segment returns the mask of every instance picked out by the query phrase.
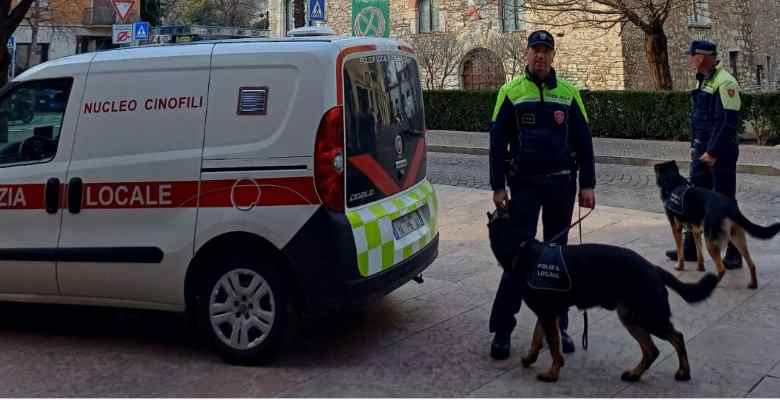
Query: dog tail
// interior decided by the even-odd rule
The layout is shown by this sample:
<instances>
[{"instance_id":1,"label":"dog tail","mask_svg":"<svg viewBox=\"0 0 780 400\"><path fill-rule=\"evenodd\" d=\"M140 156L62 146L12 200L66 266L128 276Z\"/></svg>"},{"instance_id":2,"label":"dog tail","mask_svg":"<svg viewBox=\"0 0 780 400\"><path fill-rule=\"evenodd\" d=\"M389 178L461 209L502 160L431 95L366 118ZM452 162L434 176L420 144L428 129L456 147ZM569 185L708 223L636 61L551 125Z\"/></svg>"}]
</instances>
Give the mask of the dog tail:
<instances>
[{"instance_id":1,"label":"dog tail","mask_svg":"<svg viewBox=\"0 0 780 400\"><path fill-rule=\"evenodd\" d=\"M708 273L695 283L685 283L681 281L671 273L660 267L655 266L664 284L672 289L676 292L688 303L696 303L707 299L711 294L717 285L719 280L715 274Z\"/></svg>"},{"instance_id":2,"label":"dog tail","mask_svg":"<svg viewBox=\"0 0 780 400\"><path fill-rule=\"evenodd\" d=\"M755 224L749 220L738 210L732 218L734 222L745 230L749 234L753 237L766 240L775 237L780 231L780 223L776 223L765 227Z\"/></svg>"}]
</instances>

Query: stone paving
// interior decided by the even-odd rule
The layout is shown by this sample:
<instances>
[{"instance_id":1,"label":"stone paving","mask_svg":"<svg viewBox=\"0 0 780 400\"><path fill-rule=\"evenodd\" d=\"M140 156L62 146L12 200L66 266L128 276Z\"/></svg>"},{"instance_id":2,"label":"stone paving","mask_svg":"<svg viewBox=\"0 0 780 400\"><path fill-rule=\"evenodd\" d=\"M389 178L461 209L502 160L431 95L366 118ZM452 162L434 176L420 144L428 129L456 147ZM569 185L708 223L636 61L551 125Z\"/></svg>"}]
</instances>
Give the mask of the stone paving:
<instances>
[{"instance_id":1,"label":"stone paving","mask_svg":"<svg viewBox=\"0 0 780 400\"><path fill-rule=\"evenodd\" d=\"M100 396L273 397L549 397L577 396L664 397L778 396L780 389L780 239L749 242L759 269L759 290L747 290L745 271L730 271L709 300L696 306L685 305L676 293L670 295L675 325L684 333L690 356L693 380L681 384L673 379L678 364L669 344L655 340L663 353L640 383L630 384L619 381L620 372L637 364L640 349L612 312L590 310L590 350L567 355L559 383L539 383L534 376L551 362L546 352L531 370L520 366L520 354L527 349L535 318L525 306L519 314L519 324L513 335L513 355L508 361L494 361L487 355L491 336L487 330L489 311L500 274L486 240L485 213L490 207L490 192L436 184L440 207L441 235L440 256L426 272L423 285L410 283L360 311L298 321L298 333L275 360L257 368L224 365L212 352L197 343L177 316L165 313L38 305L2 305L0 325L0 397ZM661 254L672 242L667 223L661 214L601 206L584 223L585 241L628 246L665 268L674 267ZM579 340L583 318L573 309L571 333ZM690 269L677 275L687 281L697 280L702 274Z\"/></svg>"}]
</instances>

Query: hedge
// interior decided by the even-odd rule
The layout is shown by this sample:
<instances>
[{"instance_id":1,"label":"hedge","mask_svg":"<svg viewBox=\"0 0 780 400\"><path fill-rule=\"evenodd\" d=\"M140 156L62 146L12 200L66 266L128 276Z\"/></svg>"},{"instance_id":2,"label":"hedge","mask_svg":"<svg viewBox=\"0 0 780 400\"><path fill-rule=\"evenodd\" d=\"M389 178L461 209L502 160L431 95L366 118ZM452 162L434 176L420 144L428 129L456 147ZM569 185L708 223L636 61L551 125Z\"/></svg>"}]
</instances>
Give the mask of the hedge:
<instances>
[{"instance_id":1,"label":"hedge","mask_svg":"<svg viewBox=\"0 0 780 400\"><path fill-rule=\"evenodd\" d=\"M620 138L669 140L690 140L690 98L687 92L595 91L583 91L582 95L589 117L593 136ZM467 131L488 131L498 91L473 91L447 90L443 91L428 91L424 93L426 116L427 129ZM743 108L740 132L744 132L746 126L752 127L759 142L772 144L780 141L780 93L763 94L742 94Z\"/></svg>"}]
</instances>

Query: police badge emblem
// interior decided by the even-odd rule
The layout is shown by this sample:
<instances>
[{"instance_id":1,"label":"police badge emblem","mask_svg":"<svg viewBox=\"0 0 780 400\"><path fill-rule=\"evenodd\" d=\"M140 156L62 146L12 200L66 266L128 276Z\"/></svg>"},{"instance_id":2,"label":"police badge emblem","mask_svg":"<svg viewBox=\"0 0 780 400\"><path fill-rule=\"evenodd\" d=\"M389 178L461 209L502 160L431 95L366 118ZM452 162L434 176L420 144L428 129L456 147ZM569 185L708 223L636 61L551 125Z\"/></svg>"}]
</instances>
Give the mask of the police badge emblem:
<instances>
[{"instance_id":1,"label":"police badge emblem","mask_svg":"<svg viewBox=\"0 0 780 400\"><path fill-rule=\"evenodd\" d=\"M728 89L728 93L729 97L733 97L737 94L736 93L735 89L731 88L732 89Z\"/></svg>"},{"instance_id":2,"label":"police badge emblem","mask_svg":"<svg viewBox=\"0 0 780 400\"><path fill-rule=\"evenodd\" d=\"M554 114L554 118L557 124L563 124L565 120L565 113L562 111L555 111Z\"/></svg>"}]
</instances>

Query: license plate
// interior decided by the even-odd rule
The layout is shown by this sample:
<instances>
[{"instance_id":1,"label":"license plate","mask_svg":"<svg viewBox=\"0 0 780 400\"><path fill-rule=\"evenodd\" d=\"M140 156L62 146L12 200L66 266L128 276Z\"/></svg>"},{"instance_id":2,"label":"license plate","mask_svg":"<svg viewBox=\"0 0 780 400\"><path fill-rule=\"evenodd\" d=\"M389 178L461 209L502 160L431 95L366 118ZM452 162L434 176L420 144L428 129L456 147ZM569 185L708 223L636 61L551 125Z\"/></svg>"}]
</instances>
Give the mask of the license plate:
<instances>
[{"instance_id":1,"label":"license plate","mask_svg":"<svg viewBox=\"0 0 780 400\"><path fill-rule=\"evenodd\" d=\"M422 217L419 209L393 220L392 223L394 234L396 240L401 239L406 236L422 227L425 223Z\"/></svg>"}]
</instances>

